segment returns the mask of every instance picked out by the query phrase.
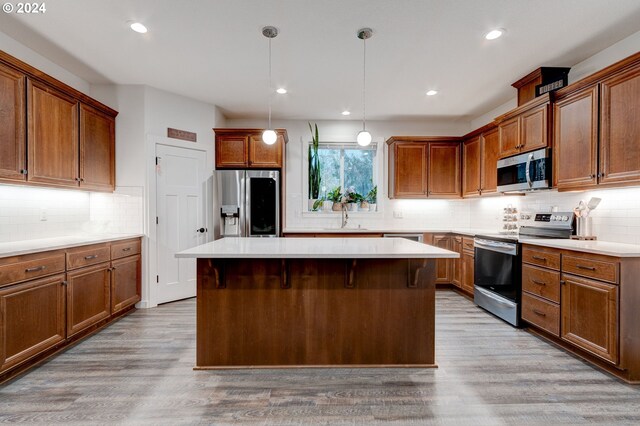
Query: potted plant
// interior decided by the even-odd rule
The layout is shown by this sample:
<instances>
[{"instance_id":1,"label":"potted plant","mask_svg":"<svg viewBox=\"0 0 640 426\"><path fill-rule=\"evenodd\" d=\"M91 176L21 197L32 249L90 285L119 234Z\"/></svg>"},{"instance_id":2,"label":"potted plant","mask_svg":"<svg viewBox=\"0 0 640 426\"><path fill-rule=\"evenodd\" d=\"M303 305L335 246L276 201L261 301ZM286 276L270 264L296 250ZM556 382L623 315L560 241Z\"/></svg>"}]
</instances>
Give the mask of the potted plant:
<instances>
[{"instance_id":1,"label":"potted plant","mask_svg":"<svg viewBox=\"0 0 640 426\"><path fill-rule=\"evenodd\" d=\"M308 122L312 137L312 143L309 147L308 157L309 187L309 210L314 210L313 206L314 206L319 198L320 186L321 181L320 166L318 151L319 145L319 136L317 124L314 124L314 127Z\"/></svg>"},{"instance_id":2,"label":"potted plant","mask_svg":"<svg viewBox=\"0 0 640 426\"><path fill-rule=\"evenodd\" d=\"M342 200L341 187L339 186L328 192L326 196L327 200L332 202L332 210L335 211L340 211L342 208Z\"/></svg>"},{"instance_id":3,"label":"potted plant","mask_svg":"<svg viewBox=\"0 0 640 426\"><path fill-rule=\"evenodd\" d=\"M324 204L325 200L324 197L321 197L314 201L314 202L311 208L312 211L319 211L322 209L324 209Z\"/></svg>"},{"instance_id":4,"label":"potted plant","mask_svg":"<svg viewBox=\"0 0 640 426\"><path fill-rule=\"evenodd\" d=\"M376 211L377 203L377 186L374 186L367 194L365 198L369 205L369 210L372 211Z\"/></svg>"},{"instance_id":5,"label":"potted plant","mask_svg":"<svg viewBox=\"0 0 640 426\"><path fill-rule=\"evenodd\" d=\"M347 209L350 211L357 211L359 199L361 198L361 195L356 192L354 187L352 186L345 190L342 201L347 204Z\"/></svg>"}]
</instances>

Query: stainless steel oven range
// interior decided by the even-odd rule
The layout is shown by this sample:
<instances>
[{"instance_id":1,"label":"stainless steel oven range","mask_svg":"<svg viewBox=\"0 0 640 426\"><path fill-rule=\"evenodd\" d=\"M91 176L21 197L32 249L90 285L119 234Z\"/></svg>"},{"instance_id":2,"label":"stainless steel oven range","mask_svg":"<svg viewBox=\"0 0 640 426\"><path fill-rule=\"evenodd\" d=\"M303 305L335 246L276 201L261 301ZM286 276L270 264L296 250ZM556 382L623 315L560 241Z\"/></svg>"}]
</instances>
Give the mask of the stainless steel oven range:
<instances>
[{"instance_id":1,"label":"stainless steel oven range","mask_svg":"<svg viewBox=\"0 0 640 426\"><path fill-rule=\"evenodd\" d=\"M521 213L522 225L517 236L511 236L498 234L478 235L474 238L475 247L474 276L474 303L516 327L520 325L521 277L521 250L519 242L537 238L568 238L575 233L575 222L573 212L554 212L552 213L535 213L531 214Z\"/></svg>"}]
</instances>

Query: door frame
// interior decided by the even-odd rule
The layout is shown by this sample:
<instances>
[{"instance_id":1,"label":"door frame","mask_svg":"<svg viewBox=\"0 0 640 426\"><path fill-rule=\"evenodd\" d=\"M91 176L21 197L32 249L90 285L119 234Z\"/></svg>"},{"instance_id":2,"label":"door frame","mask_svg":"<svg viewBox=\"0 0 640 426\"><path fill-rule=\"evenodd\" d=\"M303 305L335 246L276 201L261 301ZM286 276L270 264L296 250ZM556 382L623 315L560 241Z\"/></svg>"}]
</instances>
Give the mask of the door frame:
<instances>
[{"instance_id":1,"label":"door frame","mask_svg":"<svg viewBox=\"0 0 640 426\"><path fill-rule=\"evenodd\" d=\"M213 144L209 146L195 145L191 142L186 142L161 136L146 134L146 187L148 191L145 197L145 216L146 220L145 229L147 237L144 250L147 254L146 261L143 257L142 298L139 308L150 308L158 306L157 283L156 278L158 274L157 249L157 226L155 221L157 213L157 180L155 159L158 145L164 145L177 148L181 148L204 152L207 171L207 186L204 196L206 225L209 230L206 237L207 243L213 239L212 194L213 159Z\"/></svg>"}]
</instances>

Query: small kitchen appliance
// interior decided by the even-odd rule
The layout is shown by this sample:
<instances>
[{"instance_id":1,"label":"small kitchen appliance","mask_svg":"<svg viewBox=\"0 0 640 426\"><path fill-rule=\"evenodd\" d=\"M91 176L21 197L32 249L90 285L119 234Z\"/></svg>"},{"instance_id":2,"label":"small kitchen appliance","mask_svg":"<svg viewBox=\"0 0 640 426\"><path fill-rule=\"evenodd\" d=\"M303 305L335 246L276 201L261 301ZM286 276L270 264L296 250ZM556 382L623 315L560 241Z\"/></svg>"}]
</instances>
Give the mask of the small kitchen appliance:
<instances>
[{"instance_id":1,"label":"small kitchen appliance","mask_svg":"<svg viewBox=\"0 0 640 426\"><path fill-rule=\"evenodd\" d=\"M550 189L552 185L551 172L551 151L548 147L538 150L502 159L497 162L497 190L500 192L518 192L545 189Z\"/></svg>"}]
</instances>

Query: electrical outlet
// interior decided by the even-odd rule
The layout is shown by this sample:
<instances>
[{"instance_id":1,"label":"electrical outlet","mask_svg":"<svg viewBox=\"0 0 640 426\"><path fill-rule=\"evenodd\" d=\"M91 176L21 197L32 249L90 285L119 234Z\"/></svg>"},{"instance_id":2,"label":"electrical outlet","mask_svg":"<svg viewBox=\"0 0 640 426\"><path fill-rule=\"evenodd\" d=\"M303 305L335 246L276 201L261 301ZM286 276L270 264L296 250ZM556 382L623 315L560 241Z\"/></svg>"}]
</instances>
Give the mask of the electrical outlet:
<instances>
[{"instance_id":1,"label":"electrical outlet","mask_svg":"<svg viewBox=\"0 0 640 426\"><path fill-rule=\"evenodd\" d=\"M400 210L394 210L393 213L393 217L396 219L402 219L403 217L403 212Z\"/></svg>"},{"instance_id":2,"label":"electrical outlet","mask_svg":"<svg viewBox=\"0 0 640 426\"><path fill-rule=\"evenodd\" d=\"M47 221L47 210L45 209L40 209L40 221Z\"/></svg>"}]
</instances>

